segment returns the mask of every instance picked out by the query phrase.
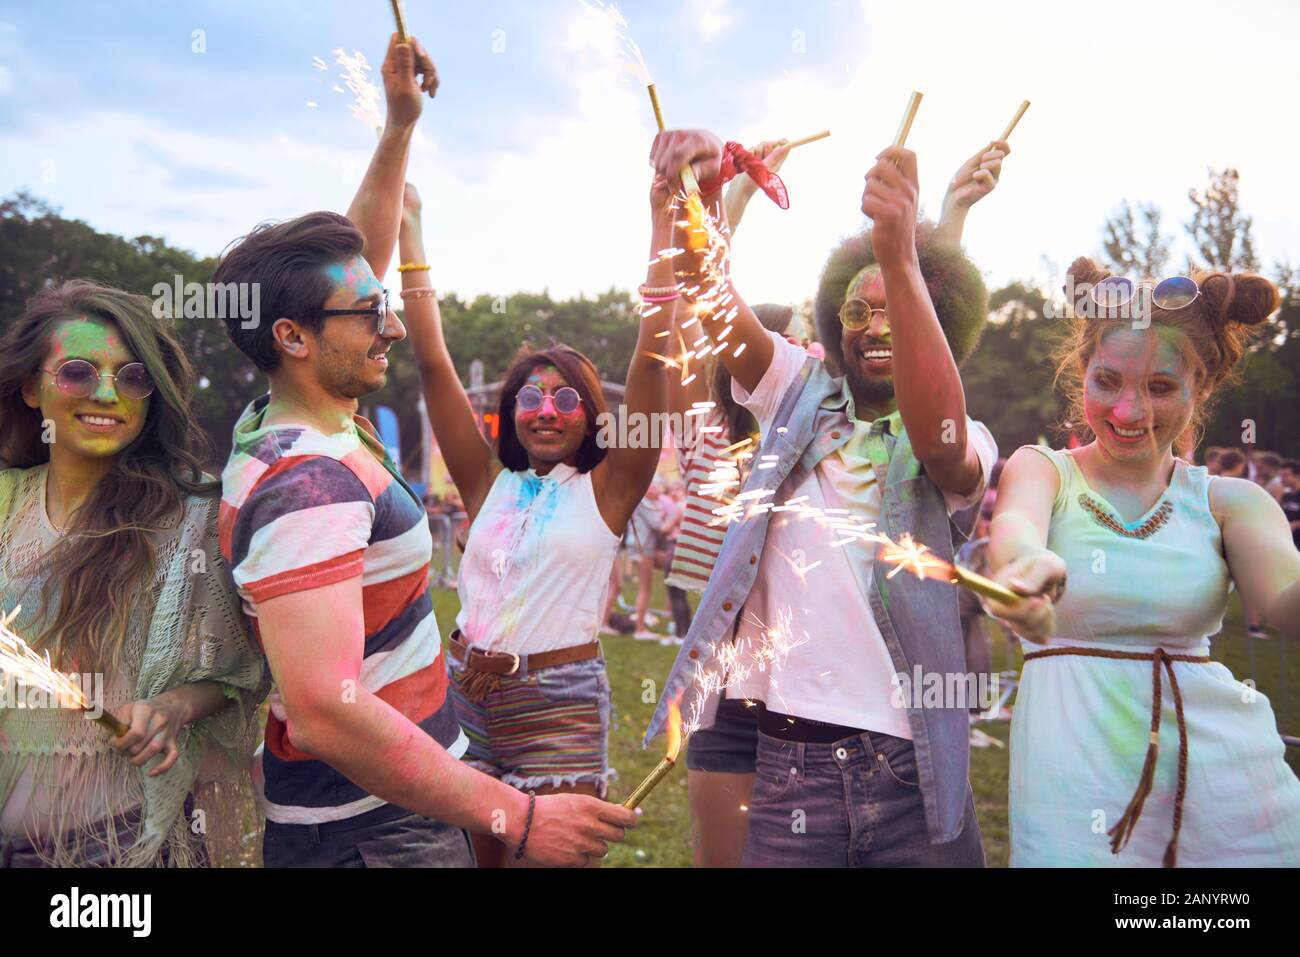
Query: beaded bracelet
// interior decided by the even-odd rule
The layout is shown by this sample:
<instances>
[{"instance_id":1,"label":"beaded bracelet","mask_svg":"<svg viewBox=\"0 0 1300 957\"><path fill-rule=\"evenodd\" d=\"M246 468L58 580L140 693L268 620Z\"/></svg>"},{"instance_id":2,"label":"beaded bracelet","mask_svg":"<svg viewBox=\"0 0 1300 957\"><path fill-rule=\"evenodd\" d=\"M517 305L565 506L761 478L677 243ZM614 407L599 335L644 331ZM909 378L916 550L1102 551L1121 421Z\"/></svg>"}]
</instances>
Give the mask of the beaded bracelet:
<instances>
[{"instance_id":1,"label":"beaded bracelet","mask_svg":"<svg viewBox=\"0 0 1300 957\"><path fill-rule=\"evenodd\" d=\"M640 300L644 303L655 304L661 304L674 301L680 298L680 294L675 292L672 295L656 297L643 295Z\"/></svg>"},{"instance_id":2,"label":"beaded bracelet","mask_svg":"<svg viewBox=\"0 0 1300 957\"><path fill-rule=\"evenodd\" d=\"M437 293L433 288L424 287L422 288L415 288L408 290L404 290L399 294L403 300L410 299L431 298L436 297Z\"/></svg>"},{"instance_id":3,"label":"beaded bracelet","mask_svg":"<svg viewBox=\"0 0 1300 957\"><path fill-rule=\"evenodd\" d=\"M515 860L521 860L524 856L526 846L534 815L536 796L536 790L531 790L528 792L529 798L529 806L526 819L525 826L520 844L515 854Z\"/></svg>"},{"instance_id":4,"label":"beaded bracelet","mask_svg":"<svg viewBox=\"0 0 1300 957\"><path fill-rule=\"evenodd\" d=\"M405 263L398 266L398 273L405 273L411 271L429 271L432 265L425 263Z\"/></svg>"}]
</instances>

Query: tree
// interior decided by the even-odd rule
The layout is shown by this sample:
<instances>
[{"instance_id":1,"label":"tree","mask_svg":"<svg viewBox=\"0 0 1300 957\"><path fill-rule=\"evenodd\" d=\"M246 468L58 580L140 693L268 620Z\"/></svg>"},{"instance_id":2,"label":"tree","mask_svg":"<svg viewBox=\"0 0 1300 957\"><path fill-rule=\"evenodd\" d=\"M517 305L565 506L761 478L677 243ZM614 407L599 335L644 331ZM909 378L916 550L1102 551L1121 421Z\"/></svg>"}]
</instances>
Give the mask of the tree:
<instances>
[{"instance_id":1,"label":"tree","mask_svg":"<svg viewBox=\"0 0 1300 957\"><path fill-rule=\"evenodd\" d=\"M1170 254L1170 239L1161 233L1161 212L1154 203L1138 203L1136 207L1137 217L1141 219L1143 228L1140 236L1132 205L1125 199L1118 211L1105 222L1104 254L1119 275L1141 277L1161 277Z\"/></svg>"},{"instance_id":2,"label":"tree","mask_svg":"<svg viewBox=\"0 0 1300 957\"><path fill-rule=\"evenodd\" d=\"M1239 173L1234 169L1226 169L1216 173L1211 167L1208 171L1209 181L1201 190L1189 189L1189 198L1194 208L1192 219L1186 228L1208 268L1226 271L1257 271L1259 267L1251 237L1252 218L1243 214L1239 205Z\"/></svg>"}]
</instances>

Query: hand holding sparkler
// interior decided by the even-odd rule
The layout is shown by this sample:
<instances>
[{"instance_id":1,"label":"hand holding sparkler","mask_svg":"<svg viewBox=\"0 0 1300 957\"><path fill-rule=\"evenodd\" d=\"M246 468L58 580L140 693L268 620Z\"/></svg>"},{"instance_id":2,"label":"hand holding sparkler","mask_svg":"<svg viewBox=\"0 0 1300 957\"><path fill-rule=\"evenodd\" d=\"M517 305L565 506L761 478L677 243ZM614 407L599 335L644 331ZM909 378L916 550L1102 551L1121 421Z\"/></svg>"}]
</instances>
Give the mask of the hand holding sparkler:
<instances>
[{"instance_id":1,"label":"hand holding sparkler","mask_svg":"<svg viewBox=\"0 0 1300 957\"><path fill-rule=\"evenodd\" d=\"M877 155L877 162L867 174L861 209L872 221L871 240L876 259L885 269L914 260L916 255L915 234L919 188L916 155L902 146L891 146Z\"/></svg>"},{"instance_id":2,"label":"hand holding sparkler","mask_svg":"<svg viewBox=\"0 0 1300 957\"><path fill-rule=\"evenodd\" d=\"M392 37L381 69L387 105L387 123L400 128L414 126L422 111L422 95L427 93L430 98L434 97L439 83L436 67L428 53L418 39L411 37L404 43L395 32Z\"/></svg>"},{"instance_id":3,"label":"hand holding sparkler","mask_svg":"<svg viewBox=\"0 0 1300 957\"><path fill-rule=\"evenodd\" d=\"M995 618L1005 622L1020 636L1032 642L1043 643L1054 634L1056 626L1054 604L1064 592L1067 575L1066 565L1059 556L1046 548L1032 553L1020 555L995 572L993 581L1010 588L1017 595L1023 596L1013 603L990 597L984 602L986 611Z\"/></svg>"}]
</instances>

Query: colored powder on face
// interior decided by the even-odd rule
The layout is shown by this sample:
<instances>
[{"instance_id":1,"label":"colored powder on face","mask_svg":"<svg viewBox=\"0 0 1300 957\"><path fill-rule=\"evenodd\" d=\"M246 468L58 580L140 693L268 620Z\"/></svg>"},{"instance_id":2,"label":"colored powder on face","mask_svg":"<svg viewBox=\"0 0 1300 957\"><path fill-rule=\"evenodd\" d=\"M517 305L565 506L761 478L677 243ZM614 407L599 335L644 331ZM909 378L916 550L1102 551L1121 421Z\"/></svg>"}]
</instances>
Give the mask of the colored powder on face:
<instances>
[{"instance_id":1,"label":"colored powder on face","mask_svg":"<svg viewBox=\"0 0 1300 957\"><path fill-rule=\"evenodd\" d=\"M344 297L349 305L358 300L368 299L377 295L382 295L383 289L382 285L374 275L365 259L359 255L345 262L325 267L325 274L336 286L336 293L341 290L345 293Z\"/></svg>"}]
</instances>

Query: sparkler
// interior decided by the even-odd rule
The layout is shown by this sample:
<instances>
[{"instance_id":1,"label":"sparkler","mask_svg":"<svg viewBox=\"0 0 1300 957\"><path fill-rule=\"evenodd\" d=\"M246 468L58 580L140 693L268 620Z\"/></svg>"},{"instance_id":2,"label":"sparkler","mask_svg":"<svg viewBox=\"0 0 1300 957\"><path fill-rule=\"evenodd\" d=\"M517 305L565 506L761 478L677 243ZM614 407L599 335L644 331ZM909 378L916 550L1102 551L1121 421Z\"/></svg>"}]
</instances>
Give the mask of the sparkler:
<instances>
[{"instance_id":1,"label":"sparkler","mask_svg":"<svg viewBox=\"0 0 1300 957\"><path fill-rule=\"evenodd\" d=\"M342 69L338 76L354 97L350 109L356 118L382 135L384 117L380 110L382 95L379 88L371 77L373 70L363 53L356 51L350 56L342 49L335 49L333 53L336 65ZM319 58L314 58L318 69L324 69ZM335 92L343 92L335 85Z\"/></svg>"},{"instance_id":2,"label":"sparkler","mask_svg":"<svg viewBox=\"0 0 1300 957\"><path fill-rule=\"evenodd\" d=\"M399 39L402 43L409 43L409 36L406 25L404 13L401 0L391 0L391 4L396 21L397 31Z\"/></svg>"},{"instance_id":3,"label":"sparkler","mask_svg":"<svg viewBox=\"0 0 1300 957\"><path fill-rule=\"evenodd\" d=\"M667 726L668 741L665 756L646 778L642 780L623 803L624 807L630 810L637 808L653 788L675 767L683 741L681 715L678 701L669 702L669 712Z\"/></svg>"},{"instance_id":4,"label":"sparkler","mask_svg":"<svg viewBox=\"0 0 1300 957\"><path fill-rule=\"evenodd\" d=\"M923 94L918 91L913 91L910 96L907 107L893 145L897 147L904 146L919 107Z\"/></svg>"},{"instance_id":5,"label":"sparkler","mask_svg":"<svg viewBox=\"0 0 1300 957\"><path fill-rule=\"evenodd\" d=\"M896 566L886 577L891 578L903 570L910 571L918 577L948 581L1004 604L1014 605L1022 601L1022 596L984 576L948 562L931 552L926 545L915 542L909 533L904 533L897 544L884 535L873 536L882 542L883 547L879 557L884 561Z\"/></svg>"},{"instance_id":6,"label":"sparkler","mask_svg":"<svg viewBox=\"0 0 1300 957\"><path fill-rule=\"evenodd\" d=\"M55 670L50 663L48 652L42 658L8 627L21 610L20 606L0 619L0 671L22 685L40 690L54 697L62 706L74 707L89 713L91 706L81 688L66 675ZM129 727L107 711L93 719L111 732L114 737L120 737L129 731Z\"/></svg>"},{"instance_id":7,"label":"sparkler","mask_svg":"<svg viewBox=\"0 0 1300 957\"><path fill-rule=\"evenodd\" d=\"M828 129L790 142L786 144L787 150L791 150L800 146L808 144L831 136L831 131Z\"/></svg>"},{"instance_id":8,"label":"sparkler","mask_svg":"<svg viewBox=\"0 0 1300 957\"><path fill-rule=\"evenodd\" d=\"M1030 101L1024 100L1010 122L1005 129L999 139L1005 141L1014 129L1030 105Z\"/></svg>"}]
</instances>

